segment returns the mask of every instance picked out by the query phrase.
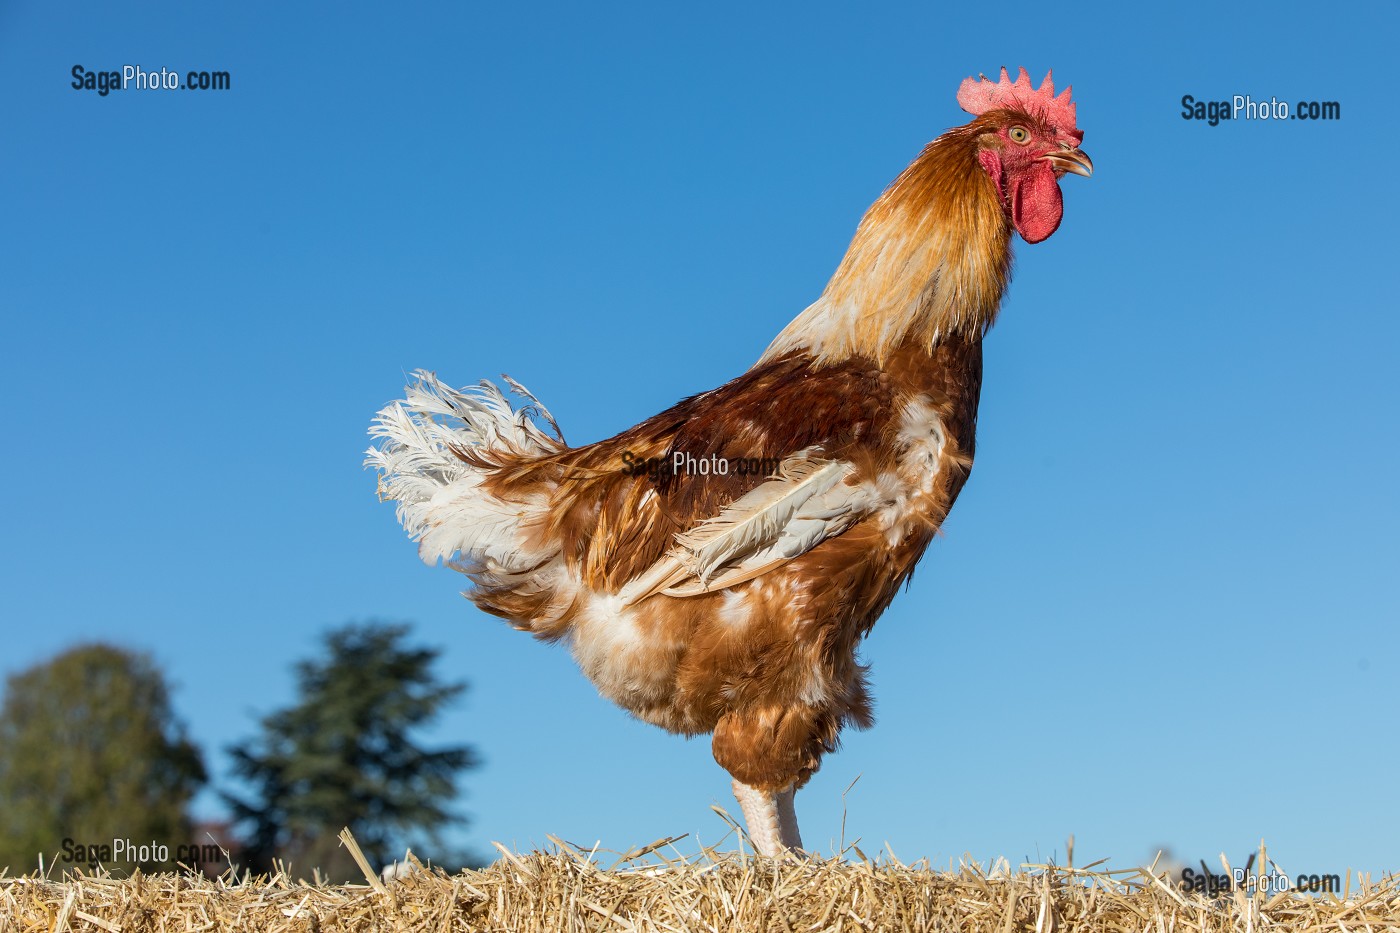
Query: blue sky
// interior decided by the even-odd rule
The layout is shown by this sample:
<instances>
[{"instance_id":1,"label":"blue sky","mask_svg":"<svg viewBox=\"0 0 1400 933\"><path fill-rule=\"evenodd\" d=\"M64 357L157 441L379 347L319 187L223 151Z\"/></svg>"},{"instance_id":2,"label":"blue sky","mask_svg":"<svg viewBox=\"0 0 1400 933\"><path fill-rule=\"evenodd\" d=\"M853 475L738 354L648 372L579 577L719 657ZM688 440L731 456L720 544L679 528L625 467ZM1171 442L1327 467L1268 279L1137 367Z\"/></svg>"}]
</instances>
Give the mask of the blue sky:
<instances>
[{"instance_id":1,"label":"blue sky","mask_svg":"<svg viewBox=\"0 0 1400 933\"><path fill-rule=\"evenodd\" d=\"M423 567L359 465L369 419L419 366L460 385L508 371L549 404L574 444L600 439L741 372L825 284L864 209L929 138L965 120L953 98L962 77L1009 64L1072 83L1096 176L1065 180L1065 223L1047 243L1018 247L1016 278L989 342L976 471L939 540L868 642L879 723L848 740L797 801L806 841L825 850L839 836L845 787L847 836L911 859L1051 857L1075 833L1077 857L1132 865L1166 844L1188 860L1247 852L1263 838L1287 871L1400 870L1396 740L1397 349L1392 104L1394 8L1273 4L1232 11L1099 5L500 5L87 5L81 14L25 0L0 7L1 379L10 442L0 556L1 673L15 672L83 639L106 639L152 651L177 686L175 703L222 782L226 747L292 694L291 667L330 625L372 618L409 620L471 690L430 738L474 743L488 763L466 779L467 844L545 845L547 834L617 849L688 831L710 844L724 835L710 802L737 810L705 740L684 741L633 721L598 697L563 650L534 643L461 600L459 576ZM1342 120L1206 124L1181 118L1181 97L1224 98L1340 101ZM118 68L229 70L229 92L74 91L70 68Z\"/></svg>"}]
</instances>

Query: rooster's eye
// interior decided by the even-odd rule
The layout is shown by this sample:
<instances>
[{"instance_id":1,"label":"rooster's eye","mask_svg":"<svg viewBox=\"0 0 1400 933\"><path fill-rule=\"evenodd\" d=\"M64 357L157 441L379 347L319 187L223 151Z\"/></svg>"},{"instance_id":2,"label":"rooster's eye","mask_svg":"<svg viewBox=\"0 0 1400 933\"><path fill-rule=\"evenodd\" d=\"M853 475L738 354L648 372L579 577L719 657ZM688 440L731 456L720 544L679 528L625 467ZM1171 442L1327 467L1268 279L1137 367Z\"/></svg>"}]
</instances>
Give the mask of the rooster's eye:
<instances>
[{"instance_id":1,"label":"rooster's eye","mask_svg":"<svg viewBox=\"0 0 1400 933\"><path fill-rule=\"evenodd\" d=\"M1021 126L1013 126L1008 131L1008 135L1011 140L1019 144L1025 144L1030 139L1030 134L1028 130Z\"/></svg>"}]
</instances>

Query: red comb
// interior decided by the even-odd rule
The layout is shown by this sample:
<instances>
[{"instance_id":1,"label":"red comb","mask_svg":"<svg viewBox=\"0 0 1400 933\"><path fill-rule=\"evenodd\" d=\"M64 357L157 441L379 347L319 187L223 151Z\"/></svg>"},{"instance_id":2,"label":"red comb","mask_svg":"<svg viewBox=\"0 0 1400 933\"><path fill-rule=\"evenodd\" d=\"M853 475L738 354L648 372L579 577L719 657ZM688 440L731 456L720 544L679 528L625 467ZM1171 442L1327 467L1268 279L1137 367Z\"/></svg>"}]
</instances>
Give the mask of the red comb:
<instances>
[{"instance_id":1,"label":"red comb","mask_svg":"<svg viewBox=\"0 0 1400 933\"><path fill-rule=\"evenodd\" d=\"M961 83L957 96L958 104L969 114L980 115L991 110L1007 108L1031 113L1042 117L1061 133L1074 138L1076 146L1082 140L1083 134L1076 126L1076 104L1070 100L1071 86L1066 86L1060 95L1056 97L1051 71L1047 73L1039 88L1033 90L1027 70L1022 66L1015 81L1010 81L1007 69L1003 66L999 82L994 82L982 75L977 79L969 77Z\"/></svg>"}]
</instances>

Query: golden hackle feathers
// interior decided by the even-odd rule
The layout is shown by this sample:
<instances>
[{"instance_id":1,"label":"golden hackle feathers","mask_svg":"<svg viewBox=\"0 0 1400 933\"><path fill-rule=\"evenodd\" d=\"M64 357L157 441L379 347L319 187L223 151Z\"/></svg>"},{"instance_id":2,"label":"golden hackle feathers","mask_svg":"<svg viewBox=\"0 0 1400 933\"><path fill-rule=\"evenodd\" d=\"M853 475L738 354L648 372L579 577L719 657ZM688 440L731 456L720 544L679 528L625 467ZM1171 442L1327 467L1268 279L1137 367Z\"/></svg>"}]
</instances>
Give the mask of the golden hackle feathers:
<instances>
[{"instance_id":1,"label":"golden hackle feathers","mask_svg":"<svg viewBox=\"0 0 1400 933\"><path fill-rule=\"evenodd\" d=\"M883 365L899 346L907 342L928 349L947 334L981 336L993 322L1010 274L1010 230L998 192L976 159L975 124L952 130L930 143L866 212L843 259L820 297L780 333L759 361L765 363L792 353L806 353L824 365L859 356Z\"/></svg>"}]
</instances>

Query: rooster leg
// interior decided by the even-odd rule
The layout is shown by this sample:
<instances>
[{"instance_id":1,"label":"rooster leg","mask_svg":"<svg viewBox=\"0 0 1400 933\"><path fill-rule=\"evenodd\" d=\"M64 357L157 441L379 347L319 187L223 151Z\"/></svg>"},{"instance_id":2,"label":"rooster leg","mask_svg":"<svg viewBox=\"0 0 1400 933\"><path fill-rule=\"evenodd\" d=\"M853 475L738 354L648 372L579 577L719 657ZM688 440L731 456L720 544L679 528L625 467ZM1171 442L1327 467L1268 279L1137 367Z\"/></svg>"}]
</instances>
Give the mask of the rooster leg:
<instances>
[{"instance_id":1,"label":"rooster leg","mask_svg":"<svg viewBox=\"0 0 1400 933\"><path fill-rule=\"evenodd\" d=\"M766 791L744 784L736 779L733 783L734 793L743 811L750 838L759 854L772 857L801 853L801 842L794 808L795 784L781 791Z\"/></svg>"},{"instance_id":2,"label":"rooster leg","mask_svg":"<svg viewBox=\"0 0 1400 933\"><path fill-rule=\"evenodd\" d=\"M782 842L785 847L796 852L802 852L802 844L795 811L795 804L796 784L778 793L777 802L780 830Z\"/></svg>"}]
</instances>

